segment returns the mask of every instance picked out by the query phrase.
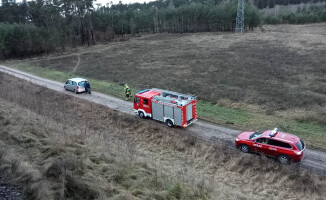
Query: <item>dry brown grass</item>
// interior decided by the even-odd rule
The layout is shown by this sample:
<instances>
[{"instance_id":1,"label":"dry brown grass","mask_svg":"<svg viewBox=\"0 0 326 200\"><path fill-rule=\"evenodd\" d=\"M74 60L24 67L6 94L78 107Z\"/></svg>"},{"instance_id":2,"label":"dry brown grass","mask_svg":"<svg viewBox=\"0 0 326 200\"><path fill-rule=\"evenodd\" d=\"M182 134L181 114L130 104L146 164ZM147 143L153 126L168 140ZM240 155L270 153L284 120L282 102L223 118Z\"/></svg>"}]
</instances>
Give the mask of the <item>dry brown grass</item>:
<instances>
[{"instance_id":1,"label":"dry brown grass","mask_svg":"<svg viewBox=\"0 0 326 200\"><path fill-rule=\"evenodd\" d=\"M127 83L138 88L164 88L198 95L200 99L217 102L221 99L227 99L233 102L240 103L245 106L249 104L259 108L262 112L286 115L294 110L301 110L294 115L287 116L296 119L321 122L326 123L325 98L325 88L326 84L325 75L325 58L326 50L325 23L319 24L265 26L266 32L262 33L258 31L247 33L242 36L225 33L169 34L158 34L132 39L128 42L111 44L80 51L81 57L80 66L76 73L82 76L119 83ZM78 57L74 56L60 57L48 60L32 61L33 64L66 72L72 72Z\"/></svg>"},{"instance_id":2,"label":"dry brown grass","mask_svg":"<svg viewBox=\"0 0 326 200\"><path fill-rule=\"evenodd\" d=\"M1 96L0 112L2 167L12 174L13 179L25 184L25 195L31 199L71 198L76 199L86 198L113 199L218 199L259 199L263 198L284 199L317 199L325 196L326 187L324 178L306 172L297 168L289 168L280 165L267 158L250 155L242 154L219 143L214 144L205 142L189 136L183 129L170 129L160 124L150 123L131 116L116 112L105 107L51 91L11 77L1 73L1 84L2 90Z\"/></svg>"}]
</instances>

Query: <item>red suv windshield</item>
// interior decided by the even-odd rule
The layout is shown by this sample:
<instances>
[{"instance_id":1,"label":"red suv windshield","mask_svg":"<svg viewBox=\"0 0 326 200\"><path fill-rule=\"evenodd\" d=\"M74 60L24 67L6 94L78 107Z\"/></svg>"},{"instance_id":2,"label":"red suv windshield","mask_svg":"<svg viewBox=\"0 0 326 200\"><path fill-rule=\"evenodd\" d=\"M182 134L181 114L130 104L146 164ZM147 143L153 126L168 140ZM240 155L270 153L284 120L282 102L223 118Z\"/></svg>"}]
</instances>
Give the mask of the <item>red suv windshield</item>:
<instances>
[{"instance_id":1,"label":"red suv windshield","mask_svg":"<svg viewBox=\"0 0 326 200\"><path fill-rule=\"evenodd\" d=\"M249 139L254 139L260 137L262 134L262 132L254 132L254 133L250 135Z\"/></svg>"}]
</instances>

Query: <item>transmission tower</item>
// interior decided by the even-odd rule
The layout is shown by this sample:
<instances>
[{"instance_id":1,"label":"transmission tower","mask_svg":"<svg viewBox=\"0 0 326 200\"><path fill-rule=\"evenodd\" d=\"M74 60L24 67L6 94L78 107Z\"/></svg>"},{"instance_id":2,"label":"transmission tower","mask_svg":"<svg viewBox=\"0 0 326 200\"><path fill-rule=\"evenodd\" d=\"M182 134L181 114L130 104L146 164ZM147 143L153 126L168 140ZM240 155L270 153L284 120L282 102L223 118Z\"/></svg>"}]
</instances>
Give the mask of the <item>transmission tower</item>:
<instances>
[{"instance_id":1,"label":"transmission tower","mask_svg":"<svg viewBox=\"0 0 326 200\"><path fill-rule=\"evenodd\" d=\"M246 0L238 0L238 4L236 20L236 24L235 33L243 33L244 31L244 5L245 7L244 1Z\"/></svg>"}]
</instances>

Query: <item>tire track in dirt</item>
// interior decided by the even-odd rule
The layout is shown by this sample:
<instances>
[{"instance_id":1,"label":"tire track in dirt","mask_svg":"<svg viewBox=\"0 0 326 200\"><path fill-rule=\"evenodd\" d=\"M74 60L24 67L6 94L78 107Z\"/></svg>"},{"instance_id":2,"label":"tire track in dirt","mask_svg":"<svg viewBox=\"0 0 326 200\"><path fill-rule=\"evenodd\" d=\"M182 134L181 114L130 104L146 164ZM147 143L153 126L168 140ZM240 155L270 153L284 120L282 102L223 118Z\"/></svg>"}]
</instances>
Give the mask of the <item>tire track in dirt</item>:
<instances>
[{"instance_id":1,"label":"tire track in dirt","mask_svg":"<svg viewBox=\"0 0 326 200\"><path fill-rule=\"evenodd\" d=\"M106 106L116 111L117 111L132 115L135 115L132 109L132 103L122 100L118 98L106 95L96 92L92 92L92 95L82 94L75 94L71 92L65 91L63 88L63 83L58 82L42 78L17 70L13 69L0 65L0 71L19 78L29 81L32 83L43 86L49 89L64 93L66 94L93 102ZM229 146L234 147L234 143L235 137L241 132L238 130L234 130L206 122L200 121L193 124L189 127L182 130L192 135L204 140L214 142L222 142ZM316 150L306 149L305 154L305 158L302 162L294 164L300 168L305 168L315 173L326 175L326 153ZM160 123L152 120L149 122L156 123Z\"/></svg>"}]
</instances>

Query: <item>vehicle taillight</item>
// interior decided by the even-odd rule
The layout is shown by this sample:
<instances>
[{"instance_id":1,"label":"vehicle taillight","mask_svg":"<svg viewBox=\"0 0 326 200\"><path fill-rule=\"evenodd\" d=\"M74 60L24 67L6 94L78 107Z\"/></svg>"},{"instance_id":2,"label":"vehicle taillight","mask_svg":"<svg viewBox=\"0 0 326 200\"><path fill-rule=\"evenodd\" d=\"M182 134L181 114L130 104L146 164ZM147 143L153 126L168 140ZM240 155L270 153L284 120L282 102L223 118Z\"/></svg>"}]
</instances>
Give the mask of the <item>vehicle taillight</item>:
<instances>
[{"instance_id":1,"label":"vehicle taillight","mask_svg":"<svg viewBox=\"0 0 326 200\"><path fill-rule=\"evenodd\" d=\"M79 86L77 86L77 91L79 88Z\"/></svg>"}]
</instances>

